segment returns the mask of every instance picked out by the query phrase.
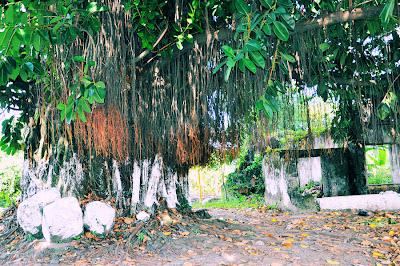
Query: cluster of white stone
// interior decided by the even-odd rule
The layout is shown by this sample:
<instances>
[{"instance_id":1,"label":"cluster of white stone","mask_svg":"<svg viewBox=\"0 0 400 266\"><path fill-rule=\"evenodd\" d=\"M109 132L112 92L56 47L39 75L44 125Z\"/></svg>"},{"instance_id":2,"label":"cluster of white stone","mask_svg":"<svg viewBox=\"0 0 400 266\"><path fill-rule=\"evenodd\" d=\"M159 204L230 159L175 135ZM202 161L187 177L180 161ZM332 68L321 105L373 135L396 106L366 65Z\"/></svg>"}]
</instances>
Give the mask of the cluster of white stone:
<instances>
[{"instance_id":1,"label":"cluster of white stone","mask_svg":"<svg viewBox=\"0 0 400 266\"><path fill-rule=\"evenodd\" d=\"M88 230L97 235L104 235L111 229L114 223L115 215L115 210L108 204L98 201L91 202L86 205L84 213L80 207L77 199L73 197L68 197L62 198L57 188L50 188L52 189L43 190L22 202L19 206L17 212L17 220L25 232L29 233L38 238L44 237L47 242L55 242L68 241L82 234L85 227Z\"/></svg>"}]
</instances>

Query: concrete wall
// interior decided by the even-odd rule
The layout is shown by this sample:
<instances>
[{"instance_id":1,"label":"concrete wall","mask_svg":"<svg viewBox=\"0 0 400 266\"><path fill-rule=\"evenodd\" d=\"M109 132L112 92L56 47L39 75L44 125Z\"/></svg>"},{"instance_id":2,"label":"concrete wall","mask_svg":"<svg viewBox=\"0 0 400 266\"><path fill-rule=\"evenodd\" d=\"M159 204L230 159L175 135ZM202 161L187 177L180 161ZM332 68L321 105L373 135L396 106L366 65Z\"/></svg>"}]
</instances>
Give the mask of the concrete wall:
<instances>
[{"instance_id":1,"label":"concrete wall","mask_svg":"<svg viewBox=\"0 0 400 266\"><path fill-rule=\"evenodd\" d=\"M325 197L337 196L354 195L366 194L367 190L366 177L365 154L365 150L364 146L349 144L346 149L332 149L331 151L321 155L322 178L323 182L323 191Z\"/></svg>"},{"instance_id":2,"label":"concrete wall","mask_svg":"<svg viewBox=\"0 0 400 266\"><path fill-rule=\"evenodd\" d=\"M392 183L395 184L400 184L400 148L398 144L393 144L389 145L389 151L390 167L392 179Z\"/></svg>"},{"instance_id":3,"label":"concrete wall","mask_svg":"<svg viewBox=\"0 0 400 266\"><path fill-rule=\"evenodd\" d=\"M285 159L280 156L280 153L272 153L268 156L264 156L263 160L262 169L262 173L264 178L265 188L265 193L264 197L267 205L273 205L277 204L281 208L292 210L297 210L297 207L291 202L299 196L301 197L298 191L298 187L299 185L296 171L291 171L294 169L290 165L295 163L290 161L290 160L286 162ZM294 189L296 189L299 195L295 195Z\"/></svg>"},{"instance_id":4,"label":"concrete wall","mask_svg":"<svg viewBox=\"0 0 400 266\"><path fill-rule=\"evenodd\" d=\"M312 207L307 205L305 199L301 196L299 189L300 185L307 182L307 179L299 176L299 170L311 167L318 162L319 157L322 176L323 192L325 197L352 195L366 194L367 190L365 171L365 147L357 145L348 145L347 149L337 148L339 149L320 150L289 152L282 151L270 153L264 157L263 161L262 172L266 189L265 192L265 200L267 205L274 205L278 202L278 206L293 210L298 208L305 209ZM306 157L311 155L311 159Z\"/></svg>"},{"instance_id":5,"label":"concrete wall","mask_svg":"<svg viewBox=\"0 0 400 266\"><path fill-rule=\"evenodd\" d=\"M297 168L300 186L301 188L305 187L308 183L313 182L321 182L322 178L321 159L321 157L310 157L308 158L299 158L298 161Z\"/></svg>"}]
</instances>

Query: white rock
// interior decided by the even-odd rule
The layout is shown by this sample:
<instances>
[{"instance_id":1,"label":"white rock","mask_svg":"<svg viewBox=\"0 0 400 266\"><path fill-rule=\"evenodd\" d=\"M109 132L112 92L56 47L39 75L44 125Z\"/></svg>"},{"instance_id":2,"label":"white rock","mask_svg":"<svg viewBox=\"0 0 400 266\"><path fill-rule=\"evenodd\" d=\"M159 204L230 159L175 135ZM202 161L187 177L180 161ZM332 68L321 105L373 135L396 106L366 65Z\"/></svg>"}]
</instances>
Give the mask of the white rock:
<instances>
[{"instance_id":1,"label":"white rock","mask_svg":"<svg viewBox=\"0 0 400 266\"><path fill-rule=\"evenodd\" d=\"M84 218L84 226L90 231L100 235L104 234L112 228L114 222L115 214L115 210L109 205L105 203L99 201L95 201L87 204L85 209Z\"/></svg>"},{"instance_id":2,"label":"white rock","mask_svg":"<svg viewBox=\"0 0 400 266\"><path fill-rule=\"evenodd\" d=\"M145 221L144 222L149 220L150 219L150 215L143 211L139 212L136 216L136 219L141 221Z\"/></svg>"},{"instance_id":3,"label":"white rock","mask_svg":"<svg viewBox=\"0 0 400 266\"><path fill-rule=\"evenodd\" d=\"M80 235L83 231L83 218L82 211L76 198L72 197L67 197L58 200L51 204L43 208L43 222L42 226L43 234L47 242L55 242L68 241L75 237Z\"/></svg>"},{"instance_id":4,"label":"white rock","mask_svg":"<svg viewBox=\"0 0 400 266\"><path fill-rule=\"evenodd\" d=\"M40 191L32 197L27 199L20 204L17 210L17 218L18 222L24 231L30 233L38 238L42 237L42 212L44 207L52 203L61 198L60 193L57 188L52 188Z\"/></svg>"},{"instance_id":5,"label":"white rock","mask_svg":"<svg viewBox=\"0 0 400 266\"><path fill-rule=\"evenodd\" d=\"M265 244L263 241L259 240L260 241L256 241L255 244L256 245L260 246L264 246Z\"/></svg>"}]
</instances>

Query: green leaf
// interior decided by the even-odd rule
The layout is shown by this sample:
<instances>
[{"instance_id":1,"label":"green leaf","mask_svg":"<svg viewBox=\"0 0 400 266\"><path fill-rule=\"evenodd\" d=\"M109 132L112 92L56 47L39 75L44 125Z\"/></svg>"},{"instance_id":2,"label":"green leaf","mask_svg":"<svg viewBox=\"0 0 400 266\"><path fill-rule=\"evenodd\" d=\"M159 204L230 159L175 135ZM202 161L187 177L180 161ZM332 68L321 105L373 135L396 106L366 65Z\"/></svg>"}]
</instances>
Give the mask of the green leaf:
<instances>
[{"instance_id":1,"label":"green leaf","mask_svg":"<svg viewBox=\"0 0 400 266\"><path fill-rule=\"evenodd\" d=\"M91 108L89 104L86 100L83 100L83 110L88 113L91 113Z\"/></svg>"},{"instance_id":2,"label":"green leaf","mask_svg":"<svg viewBox=\"0 0 400 266\"><path fill-rule=\"evenodd\" d=\"M179 50L183 50L183 48L182 41L178 40L180 41L177 41L176 45Z\"/></svg>"},{"instance_id":3,"label":"green leaf","mask_svg":"<svg viewBox=\"0 0 400 266\"><path fill-rule=\"evenodd\" d=\"M57 109L60 110L64 110L66 108L65 105L66 104L61 103L57 105Z\"/></svg>"},{"instance_id":4,"label":"green leaf","mask_svg":"<svg viewBox=\"0 0 400 266\"><path fill-rule=\"evenodd\" d=\"M263 57L259 52L253 51L249 53L251 59L255 64L263 69L265 68L265 61Z\"/></svg>"},{"instance_id":5,"label":"green leaf","mask_svg":"<svg viewBox=\"0 0 400 266\"><path fill-rule=\"evenodd\" d=\"M86 60L81 56L74 56L73 59L74 61L81 62L86 62Z\"/></svg>"},{"instance_id":6,"label":"green leaf","mask_svg":"<svg viewBox=\"0 0 400 266\"><path fill-rule=\"evenodd\" d=\"M345 65L345 61L347 57L347 53L343 53L340 58L340 65L344 66Z\"/></svg>"},{"instance_id":7,"label":"green leaf","mask_svg":"<svg viewBox=\"0 0 400 266\"><path fill-rule=\"evenodd\" d=\"M279 39L283 41L287 41L289 37L289 33L285 25L282 23L278 21L274 21L273 24L273 30L275 34Z\"/></svg>"},{"instance_id":8,"label":"green leaf","mask_svg":"<svg viewBox=\"0 0 400 266\"><path fill-rule=\"evenodd\" d=\"M291 8L293 5L292 1L288 0L278 0L277 3L278 6L282 6L284 7Z\"/></svg>"},{"instance_id":9,"label":"green leaf","mask_svg":"<svg viewBox=\"0 0 400 266\"><path fill-rule=\"evenodd\" d=\"M267 24L263 26L263 30L266 35L270 36L272 33L271 27L270 24Z\"/></svg>"},{"instance_id":10,"label":"green leaf","mask_svg":"<svg viewBox=\"0 0 400 266\"><path fill-rule=\"evenodd\" d=\"M40 63L35 61L33 62L32 62L34 67L33 71L37 74L40 75L44 75L45 73L44 69Z\"/></svg>"},{"instance_id":11,"label":"green leaf","mask_svg":"<svg viewBox=\"0 0 400 266\"><path fill-rule=\"evenodd\" d=\"M255 64L249 59L248 58L244 58L242 59L244 64L249 70L255 74L257 69L256 68Z\"/></svg>"},{"instance_id":12,"label":"green leaf","mask_svg":"<svg viewBox=\"0 0 400 266\"><path fill-rule=\"evenodd\" d=\"M221 67L227 63L227 61L225 61L221 63L213 70L213 74L215 74Z\"/></svg>"},{"instance_id":13,"label":"green leaf","mask_svg":"<svg viewBox=\"0 0 400 266\"><path fill-rule=\"evenodd\" d=\"M295 58L292 56L288 54L283 54L282 52L281 56L283 59L288 61L292 63L296 62Z\"/></svg>"},{"instance_id":14,"label":"green leaf","mask_svg":"<svg viewBox=\"0 0 400 266\"><path fill-rule=\"evenodd\" d=\"M95 62L91 60L88 62L88 64L89 66L94 67L95 66Z\"/></svg>"},{"instance_id":15,"label":"green leaf","mask_svg":"<svg viewBox=\"0 0 400 266\"><path fill-rule=\"evenodd\" d=\"M53 32L57 32L58 29L64 25L64 22L60 22L56 24L53 29Z\"/></svg>"},{"instance_id":16,"label":"green leaf","mask_svg":"<svg viewBox=\"0 0 400 266\"><path fill-rule=\"evenodd\" d=\"M13 73L11 74L10 79L11 79L15 81L18 76L20 73L21 68L17 67L19 68L15 68L13 69Z\"/></svg>"},{"instance_id":17,"label":"green leaf","mask_svg":"<svg viewBox=\"0 0 400 266\"><path fill-rule=\"evenodd\" d=\"M79 98L77 105L76 110L80 119L84 122L86 122L86 119L84 111L84 106L83 108L84 102L83 104L84 99L82 98L83 97Z\"/></svg>"},{"instance_id":18,"label":"green leaf","mask_svg":"<svg viewBox=\"0 0 400 266\"><path fill-rule=\"evenodd\" d=\"M248 14L249 12L250 14L250 7L245 1L241 0L236 0L235 3L236 8L238 11L240 13L244 15Z\"/></svg>"},{"instance_id":19,"label":"green leaf","mask_svg":"<svg viewBox=\"0 0 400 266\"><path fill-rule=\"evenodd\" d=\"M228 67L225 73L225 81L228 81L232 68L233 67Z\"/></svg>"},{"instance_id":20,"label":"green leaf","mask_svg":"<svg viewBox=\"0 0 400 266\"><path fill-rule=\"evenodd\" d=\"M228 58L227 62L227 66L231 68L233 68L235 66L235 62L232 58Z\"/></svg>"},{"instance_id":21,"label":"green leaf","mask_svg":"<svg viewBox=\"0 0 400 266\"><path fill-rule=\"evenodd\" d=\"M269 119L272 119L273 115L273 111L270 105L266 100L264 96L263 96L256 102L255 106L257 110L261 110L266 114Z\"/></svg>"},{"instance_id":22,"label":"green leaf","mask_svg":"<svg viewBox=\"0 0 400 266\"><path fill-rule=\"evenodd\" d=\"M227 56L230 56L228 57L234 58L235 56L234 50L229 46L225 45L221 47L221 48Z\"/></svg>"},{"instance_id":23,"label":"green leaf","mask_svg":"<svg viewBox=\"0 0 400 266\"><path fill-rule=\"evenodd\" d=\"M381 105L378 109L377 113L379 118L382 120L386 119L390 113L388 110L390 110L388 106L385 104L381 104Z\"/></svg>"},{"instance_id":24,"label":"green leaf","mask_svg":"<svg viewBox=\"0 0 400 266\"><path fill-rule=\"evenodd\" d=\"M89 4L86 9L91 13L94 13L98 11L97 4L97 2L93 2L89 3Z\"/></svg>"},{"instance_id":25,"label":"green leaf","mask_svg":"<svg viewBox=\"0 0 400 266\"><path fill-rule=\"evenodd\" d=\"M253 31L263 19L263 16L261 16L258 14L256 14L253 19L251 23L250 31Z\"/></svg>"},{"instance_id":26,"label":"green leaf","mask_svg":"<svg viewBox=\"0 0 400 266\"><path fill-rule=\"evenodd\" d=\"M386 28L388 24L390 19L393 15L393 12L395 4L395 0L389 0L384 7L381 12L380 15L381 22L384 28Z\"/></svg>"},{"instance_id":27,"label":"green leaf","mask_svg":"<svg viewBox=\"0 0 400 266\"><path fill-rule=\"evenodd\" d=\"M50 22L50 24L52 24L61 20L65 18L62 17L57 17L53 18Z\"/></svg>"},{"instance_id":28,"label":"green leaf","mask_svg":"<svg viewBox=\"0 0 400 266\"><path fill-rule=\"evenodd\" d=\"M275 11L276 16L279 16L286 13L286 12L285 8L282 7L278 7Z\"/></svg>"},{"instance_id":29,"label":"green leaf","mask_svg":"<svg viewBox=\"0 0 400 266\"><path fill-rule=\"evenodd\" d=\"M14 23L14 5L9 5L7 9L4 14L5 18L5 21L6 23L10 23L12 26Z\"/></svg>"},{"instance_id":30,"label":"green leaf","mask_svg":"<svg viewBox=\"0 0 400 266\"><path fill-rule=\"evenodd\" d=\"M25 82L27 82L28 76L26 72L22 67L20 70L20 75L21 79Z\"/></svg>"},{"instance_id":31,"label":"green leaf","mask_svg":"<svg viewBox=\"0 0 400 266\"><path fill-rule=\"evenodd\" d=\"M100 21L95 17L91 17L90 22L91 22L90 25L92 29L94 32L98 32L100 30L101 26Z\"/></svg>"},{"instance_id":32,"label":"green leaf","mask_svg":"<svg viewBox=\"0 0 400 266\"><path fill-rule=\"evenodd\" d=\"M193 43L194 39L193 35L191 34L187 34L186 36L185 34L185 38L189 43Z\"/></svg>"},{"instance_id":33,"label":"green leaf","mask_svg":"<svg viewBox=\"0 0 400 266\"><path fill-rule=\"evenodd\" d=\"M250 39L246 45L244 46L243 50L248 51L259 51L261 49L261 45L259 41L254 39Z\"/></svg>"},{"instance_id":34,"label":"green leaf","mask_svg":"<svg viewBox=\"0 0 400 266\"><path fill-rule=\"evenodd\" d=\"M6 61L2 64L4 64L5 69L7 73L7 74L11 75L13 72L13 68L9 62L7 61Z\"/></svg>"},{"instance_id":35,"label":"green leaf","mask_svg":"<svg viewBox=\"0 0 400 266\"><path fill-rule=\"evenodd\" d=\"M100 87L104 89L105 89L105 85L104 82L100 81L99 81L96 83L95 84L96 87Z\"/></svg>"},{"instance_id":36,"label":"green leaf","mask_svg":"<svg viewBox=\"0 0 400 266\"><path fill-rule=\"evenodd\" d=\"M292 31L294 31L295 27L295 21L291 15L287 14L282 14L281 17L283 20L283 22L288 29Z\"/></svg>"},{"instance_id":37,"label":"green leaf","mask_svg":"<svg viewBox=\"0 0 400 266\"><path fill-rule=\"evenodd\" d=\"M275 0L260 0L261 5L268 9L271 9L273 5L275 2Z\"/></svg>"},{"instance_id":38,"label":"green leaf","mask_svg":"<svg viewBox=\"0 0 400 266\"><path fill-rule=\"evenodd\" d=\"M34 67L32 63L30 62L28 62L24 64L25 69L26 69L32 72L34 71Z\"/></svg>"},{"instance_id":39,"label":"green leaf","mask_svg":"<svg viewBox=\"0 0 400 266\"><path fill-rule=\"evenodd\" d=\"M238 63L239 70L244 73L245 72L245 68L244 61L243 59L245 58L243 58L239 60Z\"/></svg>"},{"instance_id":40,"label":"green leaf","mask_svg":"<svg viewBox=\"0 0 400 266\"><path fill-rule=\"evenodd\" d=\"M321 43L323 44L319 44L319 49L323 52L327 51L329 49L330 45L329 43Z\"/></svg>"},{"instance_id":41,"label":"green leaf","mask_svg":"<svg viewBox=\"0 0 400 266\"><path fill-rule=\"evenodd\" d=\"M0 85L1 85L5 86L8 82L7 74L5 68L5 67L2 63L0 66Z\"/></svg>"},{"instance_id":42,"label":"green leaf","mask_svg":"<svg viewBox=\"0 0 400 266\"><path fill-rule=\"evenodd\" d=\"M17 64L15 58L12 56L7 56L7 62L9 62L9 64L13 67L11 68L16 68Z\"/></svg>"},{"instance_id":43,"label":"green leaf","mask_svg":"<svg viewBox=\"0 0 400 266\"><path fill-rule=\"evenodd\" d=\"M99 96L102 100L102 102L104 102L105 96L105 90L101 87L95 87L97 88L97 92Z\"/></svg>"},{"instance_id":44,"label":"green leaf","mask_svg":"<svg viewBox=\"0 0 400 266\"><path fill-rule=\"evenodd\" d=\"M379 21L373 20L371 21L367 21L367 25L368 29L370 35L375 35L375 34L379 29Z\"/></svg>"},{"instance_id":45,"label":"green leaf","mask_svg":"<svg viewBox=\"0 0 400 266\"><path fill-rule=\"evenodd\" d=\"M33 38L33 47L34 47L36 51L40 51L41 49L41 44L42 46L41 39L41 38L38 32L35 32Z\"/></svg>"}]
</instances>

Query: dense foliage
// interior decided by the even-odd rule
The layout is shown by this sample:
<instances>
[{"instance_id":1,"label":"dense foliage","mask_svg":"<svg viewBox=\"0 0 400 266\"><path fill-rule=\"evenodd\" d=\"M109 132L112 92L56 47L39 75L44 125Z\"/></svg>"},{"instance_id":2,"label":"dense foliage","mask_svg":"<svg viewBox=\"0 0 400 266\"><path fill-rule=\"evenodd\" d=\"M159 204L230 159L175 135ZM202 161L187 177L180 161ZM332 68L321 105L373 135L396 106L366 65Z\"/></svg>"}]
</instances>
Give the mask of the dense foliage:
<instances>
[{"instance_id":1,"label":"dense foliage","mask_svg":"<svg viewBox=\"0 0 400 266\"><path fill-rule=\"evenodd\" d=\"M227 176L226 186L229 193L234 196L255 194L261 196L263 196L265 188L264 182L262 174L262 155L255 155L250 152L238 159L237 169L232 173Z\"/></svg>"}]
</instances>

